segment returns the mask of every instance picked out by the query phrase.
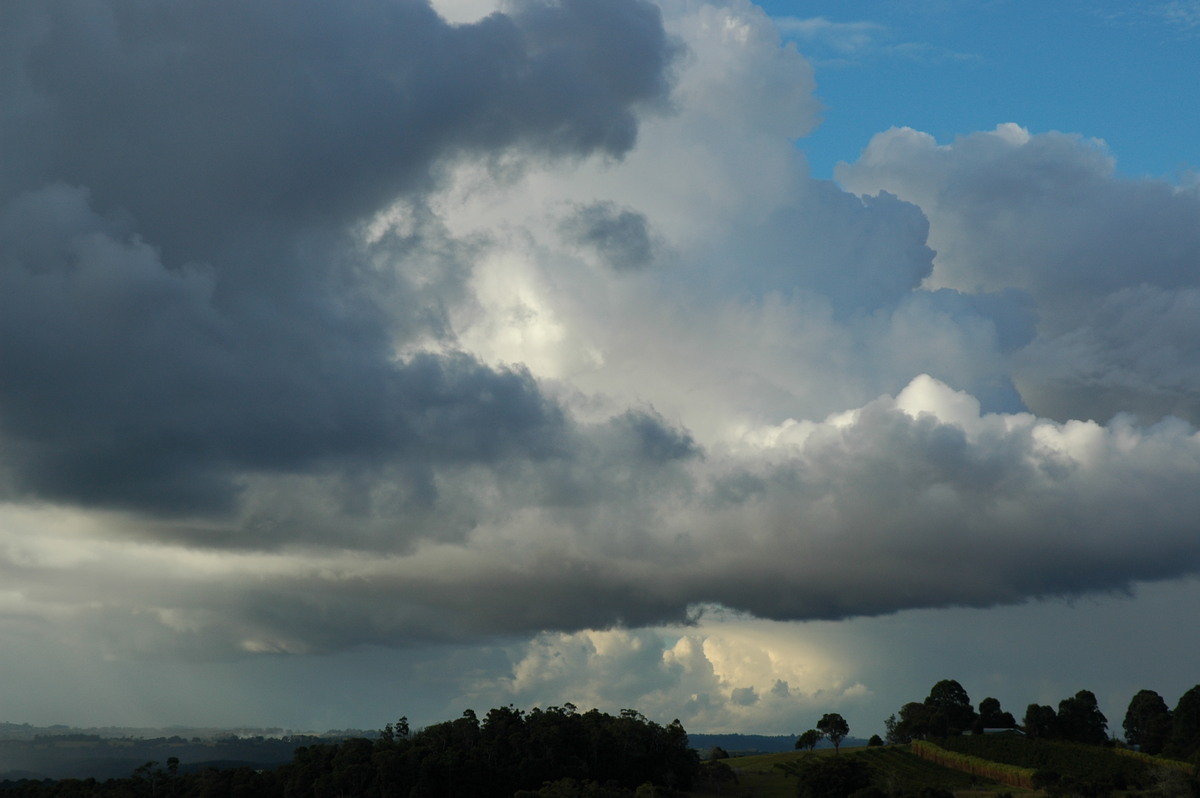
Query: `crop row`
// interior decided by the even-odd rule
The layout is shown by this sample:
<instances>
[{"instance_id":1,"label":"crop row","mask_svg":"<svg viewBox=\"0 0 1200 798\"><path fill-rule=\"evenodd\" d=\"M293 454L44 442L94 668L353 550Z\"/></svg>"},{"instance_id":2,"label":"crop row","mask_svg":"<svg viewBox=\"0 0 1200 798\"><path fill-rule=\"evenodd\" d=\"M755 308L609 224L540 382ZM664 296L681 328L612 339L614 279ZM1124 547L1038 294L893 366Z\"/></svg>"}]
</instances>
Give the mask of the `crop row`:
<instances>
[{"instance_id":1,"label":"crop row","mask_svg":"<svg viewBox=\"0 0 1200 798\"><path fill-rule=\"evenodd\" d=\"M947 750L930 742L918 740L912 743L911 749L914 754L933 763L1011 786L1029 789L1033 789L1033 769L992 761L961 753Z\"/></svg>"},{"instance_id":2,"label":"crop row","mask_svg":"<svg viewBox=\"0 0 1200 798\"><path fill-rule=\"evenodd\" d=\"M1189 763L1152 755L1126 748L1113 748L1115 754L1142 762L1151 767L1177 771L1187 774L1192 774L1196 773L1196 767Z\"/></svg>"},{"instance_id":3,"label":"crop row","mask_svg":"<svg viewBox=\"0 0 1200 798\"><path fill-rule=\"evenodd\" d=\"M949 791L964 790L972 786L974 779L970 774L943 767L915 756L902 748L889 746L885 748L866 749L859 755L870 764L876 776L877 784L891 794L904 793L920 793L926 786Z\"/></svg>"},{"instance_id":4,"label":"crop row","mask_svg":"<svg viewBox=\"0 0 1200 798\"><path fill-rule=\"evenodd\" d=\"M1126 788L1147 788L1153 783L1151 763L1139 759L1117 756L1112 748L1058 740L1045 740L1014 736L966 735L938 740L939 745L946 749L992 761L1035 770L1054 771L1062 776L1089 781L1103 781Z\"/></svg>"}]
</instances>

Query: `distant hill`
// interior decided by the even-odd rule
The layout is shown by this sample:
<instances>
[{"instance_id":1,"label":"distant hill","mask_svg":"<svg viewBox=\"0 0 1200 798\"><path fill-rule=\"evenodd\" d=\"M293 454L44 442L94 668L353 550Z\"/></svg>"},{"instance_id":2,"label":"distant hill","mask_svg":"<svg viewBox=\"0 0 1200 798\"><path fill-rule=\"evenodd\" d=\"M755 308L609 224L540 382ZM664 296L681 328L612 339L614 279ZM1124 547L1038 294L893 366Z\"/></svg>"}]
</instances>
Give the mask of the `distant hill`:
<instances>
[{"instance_id":1,"label":"distant hill","mask_svg":"<svg viewBox=\"0 0 1200 798\"><path fill-rule=\"evenodd\" d=\"M354 737L376 737L379 732L356 729L330 730L320 734L310 732L296 733L289 729L244 727L223 729L203 727L175 726L165 728L38 726L26 723L0 722L0 780L86 778L104 779L126 777L136 768L148 762L157 762L163 766L170 757L179 758L181 771L186 772L213 767L224 768L245 765L255 769L272 768L291 761L295 749L300 746L340 741Z\"/></svg>"},{"instance_id":2,"label":"distant hill","mask_svg":"<svg viewBox=\"0 0 1200 798\"><path fill-rule=\"evenodd\" d=\"M785 752L794 750L796 735L757 735L732 733L728 734L688 734L689 741L692 748L700 752L703 757L715 747L719 747L732 756ZM840 743L842 748L865 746L867 741L858 738L848 737ZM820 748L833 748L832 744L823 739L816 747Z\"/></svg>"},{"instance_id":3,"label":"distant hill","mask_svg":"<svg viewBox=\"0 0 1200 798\"><path fill-rule=\"evenodd\" d=\"M346 729L333 729L323 732L287 729L280 727L210 727L188 726L146 727L109 726L101 727L78 727L59 724L44 726L25 723L0 722L0 740L32 740L38 737L63 737L79 735L109 739L116 738L139 738L144 739L180 737L188 739L197 738L203 739L250 738L256 737L281 739L298 736L317 737L340 740L352 737L374 737L378 730Z\"/></svg>"},{"instance_id":4,"label":"distant hill","mask_svg":"<svg viewBox=\"0 0 1200 798\"><path fill-rule=\"evenodd\" d=\"M164 765L170 757L178 758L184 771L209 766L228 767L233 763L244 764L257 768L270 768L291 761L296 747L331 741L326 737L302 736L283 738L240 738L231 736L205 740L197 738L189 740L176 736L165 738L103 738L97 735L65 734L61 735L40 735L32 739L16 739L0 740L0 780L84 778L106 779L129 776L134 769L150 761Z\"/></svg>"}]
</instances>

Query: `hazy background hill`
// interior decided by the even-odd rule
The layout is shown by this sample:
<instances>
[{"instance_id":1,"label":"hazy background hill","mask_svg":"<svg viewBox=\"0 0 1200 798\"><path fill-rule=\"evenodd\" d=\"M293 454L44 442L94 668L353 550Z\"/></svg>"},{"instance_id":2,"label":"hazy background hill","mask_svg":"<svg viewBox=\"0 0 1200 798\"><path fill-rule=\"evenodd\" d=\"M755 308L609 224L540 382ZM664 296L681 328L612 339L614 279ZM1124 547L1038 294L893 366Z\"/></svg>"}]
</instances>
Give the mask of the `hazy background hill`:
<instances>
[{"instance_id":1,"label":"hazy background hill","mask_svg":"<svg viewBox=\"0 0 1200 798\"><path fill-rule=\"evenodd\" d=\"M81 729L61 725L39 727L28 724L0 723L0 780L127 777L137 768L149 762L164 764L172 757L179 759L182 771L202 769L212 766L222 768L246 765L256 768L270 768L291 761L295 749L302 745L335 741L357 736L373 736L378 732L353 729L333 730L323 733L296 733L281 728L263 729L225 729L174 727L166 729L113 727Z\"/></svg>"},{"instance_id":2,"label":"hazy background hill","mask_svg":"<svg viewBox=\"0 0 1200 798\"><path fill-rule=\"evenodd\" d=\"M695 734L689 733L688 737L692 748L696 749L704 757L715 747L719 747L732 756L760 753L774 753L794 750L797 737L793 735L760 735L733 733L727 734ZM866 740L852 737L848 737L840 743L842 747L866 746ZM815 747L820 748L833 748L832 744L823 738Z\"/></svg>"},{"instance_id":3,"label":"hazy background hill","mask_svg":"<svg viewBox=\"0 0 1200 798\"><path fill-rule=\"evenodd\" d=\"M246 765L257 768L271 768L291 761L295 748L317 742L333 742L355 737L376 737L377 730L333 729L321 733L309 732L298 733L281 727L224 729L193 727L148 728L130 727L79 728L62 725L36 727L30 724L0 723L0 781L21 779L108 778L125 777L148 761L163 764L171 757L179 758L183 772L214 766L220 768ZM704 759L717 746L733 756L794 751L796 735L722 734L688 734L690 744ZM865 745L867 741L848 737L842 744L843 748ZM817 747L832 747L825 739Z\"/></svg>"}]
</instances>

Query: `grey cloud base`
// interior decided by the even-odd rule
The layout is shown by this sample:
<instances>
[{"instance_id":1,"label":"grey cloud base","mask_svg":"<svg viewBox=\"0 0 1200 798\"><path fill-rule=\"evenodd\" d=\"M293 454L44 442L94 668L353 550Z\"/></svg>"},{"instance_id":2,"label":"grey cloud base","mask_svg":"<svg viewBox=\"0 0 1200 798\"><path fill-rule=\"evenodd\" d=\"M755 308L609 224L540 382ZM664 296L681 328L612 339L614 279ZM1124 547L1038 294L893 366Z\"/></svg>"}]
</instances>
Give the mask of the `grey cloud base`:
<instances>
[{"instance_id":1,"label":"grey cloud base","mask_svg":"<svg viewBox=\"0 0 1200 798\"><path fill-rule=\"evenodd\" d=\"M277 489L255 535L284 534L288 550L233 553L224 575L178 571L169 540L125 580L119 599L111 595L103 615L146 630L147 638L198 647L193 656L249 651L313 652L371 643L393 645L529 635L541 631L689 623L701 606L717 604L776 620L840 619L924 607L985 607L1042 597L1129 590L1134 581L1167 579L1196 571L1200 548L1190 530L1200 504L1191 488L1200 477L1200 435L1175 420L1144 430L1123 421L1106 428L1082 421L1061 425L1020 416L961 414L945 422L934 416L964 396L924 377L895 399L883 398L845 419L812 426L803 442L752 470L714 458L697 459L689 442L675 438L664 450L658 422L635 418L597 435L594 459L551 459L506 478L478 468L435 473L440 496L390 519L388 526L424 525L443 534L402 551L380 552L365 532L386 520L329 509L318 482ZM8 581L52 604L83 602L94 584L69 586L44 571L34 575L8 562ZM331 524L324 539L303 539L320 526L319 513ZM280 501L292 506L292 515L280 515Z\"/></svg>"}]
</instances>

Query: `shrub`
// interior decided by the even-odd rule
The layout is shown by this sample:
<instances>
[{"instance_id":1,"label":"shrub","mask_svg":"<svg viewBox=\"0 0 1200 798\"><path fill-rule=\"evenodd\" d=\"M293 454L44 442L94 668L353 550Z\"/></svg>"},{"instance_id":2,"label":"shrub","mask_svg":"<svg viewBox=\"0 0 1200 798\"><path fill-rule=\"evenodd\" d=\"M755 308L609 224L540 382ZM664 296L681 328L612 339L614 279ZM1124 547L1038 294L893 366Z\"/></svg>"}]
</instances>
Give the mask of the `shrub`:
<instances>
[{"instance_id":1,"label":"shrub","mask_svg":"<svg viewBox=\"0 0 1200 798\"><path fill-rule=\"evenodd\" d=\"M859 759L850 757L809 757L799 769L798 775L800 779L797 792L798 798L844 798L871 786L871 771L867 763Z\"/></svg>"}]
</instances>

